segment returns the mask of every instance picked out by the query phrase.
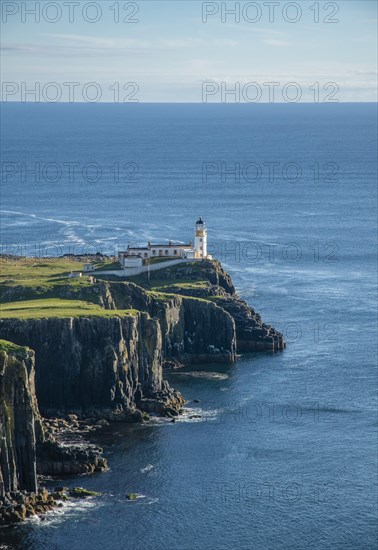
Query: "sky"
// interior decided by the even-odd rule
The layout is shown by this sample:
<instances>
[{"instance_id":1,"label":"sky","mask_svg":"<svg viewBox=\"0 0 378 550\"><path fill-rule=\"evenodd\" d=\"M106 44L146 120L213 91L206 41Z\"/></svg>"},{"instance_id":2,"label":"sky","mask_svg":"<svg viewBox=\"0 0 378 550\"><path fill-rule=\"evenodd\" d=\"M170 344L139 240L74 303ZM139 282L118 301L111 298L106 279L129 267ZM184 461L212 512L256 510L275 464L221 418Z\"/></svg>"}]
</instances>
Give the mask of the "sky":
<instances>
[{"instance_id":1,"label":"sky","mask_svg":"<svg viewBox=\"0 0 378 550\"><path fill-rule=\"evenodd\" d=\"M47 0L2 1L2 29L1 38L2 60L2 101L157 102L281 102L312 101L368 102L377 100L377 2L373 0L342 0L335 2L298 1L244 2L206 2L194 0L163 0L130 2L109 0L94 2L84 0L51 2Z\"/></svg>"}]
</instances>

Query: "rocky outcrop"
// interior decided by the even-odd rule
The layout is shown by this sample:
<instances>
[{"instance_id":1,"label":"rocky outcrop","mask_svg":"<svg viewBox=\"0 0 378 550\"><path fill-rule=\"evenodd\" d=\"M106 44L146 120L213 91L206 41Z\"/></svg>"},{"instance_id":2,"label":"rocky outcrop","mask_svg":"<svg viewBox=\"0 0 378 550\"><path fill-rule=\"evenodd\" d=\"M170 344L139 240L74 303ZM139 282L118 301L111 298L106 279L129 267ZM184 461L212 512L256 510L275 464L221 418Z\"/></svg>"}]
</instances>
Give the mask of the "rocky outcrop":
<instances>
[{"instance_id":1,"label":"rocky outcrop","mask_svg":"<svg viewBox=\"0 0 378 550\"><path fill-rule=\"evenodd\" d=\"M266 351L276 351L283 350L285 346L283 335L269 325L264 323L258 313L237 295L230 276L224 271L219 262L212 260L206 260L200 264L184 266L175 270L169 268L163 271L164 275L159 280L174 281L175 276L179 279L184 276L191 277L193 281L204 280L209 284L178 287L175 285L163 287L165 293L179 293L183 296L190 296L194 298L201 298L207 300L209 309L215 304L222 310L228 313L234 322L235 332L234 338L236 347L231 346L234 352ZM229 332L222 326L213 325L214 332L218 331L221 336ZM216 344L214 349L220 349ZM230 356L234 360L233 352ZM219 359L222 360L222 352Z\"/></svg>"},{"instance_id":2,"label":"rocky outcrop","mask_svg":"<svg viewBox=\"0 0 378 550\"><path fill-rule=\"evenodd\" d=\"M204 260L200 262L190 262L176 266L172 266L158 271L151 271L149 277L151 281L157 280L160 281L173 282L183 280L200 281L207 280L210 286L221 289L230 296L234 296L236 293L231 277L223 268L220 262L213 260ZM186 289L182 288L180 291Z\"/></svg>"},{"instance_id":3,"label":"rocky outcrop","mask_svg":"<svg viewBox=\"0 0 378 550\"><path fill-rule=\"evenodd\" d=\"M28 349L3 342L0 351L0 495L3 496L7 493L22 490L33 492L37 490L36 465L36 425L39 415L36 403L34 385L34 352Z\"/></svg>"},{"instance_id":4,"label":"rocky outcrop","mask_svg":"<svg viewBox=\"0 0 378 550\"><path fill-rule=\"evenodd\" d=\"M266 351L276 351L283 350L285 346L283 335L271 326L263 323L260 315L244 301L239 298L224 296L226 297L217 297L216 301L217 305L229 313L234 320L236 329L237 348L239 352Z\"/></svg>"},{"instance_id":5,"label":"rocky outcrop","mask_svg":"<svg viewBox=\"0 0 378 550\"><path fill-rule=\"evenodd\" d=\"M164 358L168 361L173 359L182 363L203 363L212 362L231 363L236 360L236 349L235 326L232 317L224 310L220 308L215 304L200 300L174 295L163 300L154 300L153 314L159 319L162 334Z\"/></svg>"},{"instance_id":6,"label":"rocky outcrop","mask_svg":"<svg viewBox=\"0 0 378 550\"><path fill-rule=\"evenodd\" d=\"M45 513L52 509L58 504L54 497L44 488L37 492L20 491L7 493L0 497L0 526L24 521L27 517Z\"/></svg>"},{"instance_id":7,"label":"rocky outcrop","mask_svg":"<svg viewBox=\"0 0 378 550\"><path fill-rule=\"evenodd\" d=\"M7 342L1 341L0 350L0 525L21 521L40 511L48 511L56 502L43 490L38 493L37 480L37 438L42 436L42 428L35 396L34 381L34 352L26 348L19 347Z\"/></svg>"},{"instance_id":8,"label":"rocky outcrop","mask_svg":"<svg viewBox=\"0 0 378 550\"><path fill-rule=\"evenodd\" d=\"M88 474L107 470L107 460L101 456L102 450L94 445L88 443L84 439L81 444L75 443L67 445L61 443L56 438L48 437L37 445L37 474L59 476L65 475Z\"/></svg>"},{"instance_id":9,"label":"rocky outcrop","mask_svg":"<svg viewBox=\"0 0 378 550\"><path fill-rule=\"evenodd\" d=\"M112 308L135 307L158 317L162 327L163 341L163 349L167 360L174 359L183 363L198 362L234 362L237 353L253 351L276 351L283 350L285 346L283 335L269 325L263 322L260 315L237 295L230 276L223 269L220 263L214 260L206 260L199 263L182 264L150 273L150 283L156 280L164 284L165 301L155 297L140 287L130 282L97 282L102 291L97 293L102 304L106 302L105 296L112 296ZM230 316L234 323L234 335L230 338ZM181 280L192 281L192 285L180 285ZM190 302L185 297L198 298ZM218 306L217 310L212 309L214 305ZM167 298L167 294L175 295Z\"/></svg>"}]
</instances>

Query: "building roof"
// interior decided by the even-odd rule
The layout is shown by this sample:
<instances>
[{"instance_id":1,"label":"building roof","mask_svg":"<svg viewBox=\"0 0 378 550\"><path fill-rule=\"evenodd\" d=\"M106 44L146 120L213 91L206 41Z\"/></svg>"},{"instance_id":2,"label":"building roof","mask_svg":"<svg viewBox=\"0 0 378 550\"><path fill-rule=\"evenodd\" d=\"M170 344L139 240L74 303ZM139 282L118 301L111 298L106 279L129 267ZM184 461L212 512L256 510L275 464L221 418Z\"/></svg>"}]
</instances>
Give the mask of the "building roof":
<instances>
[{"instance_id":1,"label":"building roof","mask_svg":"<svg viewBox=\"0 0 378 550\"><path fill-rule=\"evenodd\" d=\"M178 244L166 243L164 244L151 244L149 245L149 249L154 248L184 248L191 247L191 244Z\"/></svg>"}]
</instances>

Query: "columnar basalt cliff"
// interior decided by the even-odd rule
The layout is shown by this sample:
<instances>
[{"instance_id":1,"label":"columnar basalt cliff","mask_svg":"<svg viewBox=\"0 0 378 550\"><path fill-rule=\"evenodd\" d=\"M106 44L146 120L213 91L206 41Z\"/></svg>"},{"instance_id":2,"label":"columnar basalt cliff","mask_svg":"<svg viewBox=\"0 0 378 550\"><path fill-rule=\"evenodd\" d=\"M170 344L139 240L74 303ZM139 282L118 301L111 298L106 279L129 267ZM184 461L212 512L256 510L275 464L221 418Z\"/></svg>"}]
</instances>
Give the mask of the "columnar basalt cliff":
<instances>
[{"instance_id":1,"label":"columnar basalt cliff","mask_svg":"<svg viewBox=\"0 0 378 550\"><path fill-rule=\"evenodd\" d=\"M148 313L137 313L123 317L64 318L58 319L54 318L23 320L15 319L2 322L1 334L22 345L27 344L36 351L37 365L36 385L40 408L44 414L66 414L71 411L88 417L105 418L109 420L139 421L143 418L141 411L136 409L136 405L144 398L166 399L167 403L176 401L181 405L182 398L167 385L163 383L162 372L162 339L159 321L148 317Z\"/></svg>"},{"instance_id":2,"label":"columnar basalt cliff","mask_svg":"<svg viewBox=\"0 0 378 550\"><path fill-rule=\"evenodd\" d=\"M85 448L60 444L55 437L46 432L39 411L35 390L34 350L1 340L0 345L0 525L20 521L36 513L44 513L56 505L54 497L45 490L39 490L36 474L78 474L104 470L107 466L106 460L101 457L100 450L92 445Z\"/></svg>"},{"instance_id":3,"label":"columnar basalt cliff","mask_svg":"<svg viewBox=\"0 0 378 550\"><path fill-rule=\"evenodd\" d=\"M233 363L236 359L236 348L235 325L233 318L224 310L213 303L186 297L171 295L162 300L156 300L153 305L152 312L159 321L162 332L164 360L174 359L184 364L214 362Z\"/></svg>"},{"instance_id":4,"label":"columnar basalt cliff","mask_svg":"<svg viewBox=\"0 0 378 550\"><path fill-rule=\"evenodd\" d=\"M34 379L34 351L20 347L8 342L0 341L0 525L21 521L38 512L45 512L56 504L54 499L44 490L38 493L37 478L37 440L42 438L43 430L35 396Z\"/></svg>"},{"instance_id":5,"label":"columnar basalt cliff","mask_svg":"<svg viewBox=\"0 0 378 550\"><path fill-rule=\"evenodd\" d=\"M35 397L34 382L34 352L25 348L9 344L6 348L4 344L0 350L0 497L6 493L19 490L36 491L37 487L36 468L36 438L35 431L39 416Z\"/></svg>"}]
</instances>

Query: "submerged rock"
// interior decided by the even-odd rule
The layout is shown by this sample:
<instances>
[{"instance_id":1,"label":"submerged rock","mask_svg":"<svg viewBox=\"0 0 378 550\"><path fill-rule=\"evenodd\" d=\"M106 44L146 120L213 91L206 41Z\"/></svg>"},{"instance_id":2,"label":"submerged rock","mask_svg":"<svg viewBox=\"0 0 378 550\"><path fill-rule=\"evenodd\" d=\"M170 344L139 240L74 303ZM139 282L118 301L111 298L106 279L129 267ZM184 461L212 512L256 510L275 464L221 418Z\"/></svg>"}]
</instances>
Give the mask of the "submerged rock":
<instances>
[{"instance_id":1,"label":"submerged rock","mask_svg":"<svg viewBox=\"0 0 378 550\"><path fill-rule=\"evenodd\" d=\"M101 495L101 493L85 489L81 487L76 487L74 488L69 490L69 494L71 497L80 498L85 498L99 496Z\"/></svg>"}]
</instances>

